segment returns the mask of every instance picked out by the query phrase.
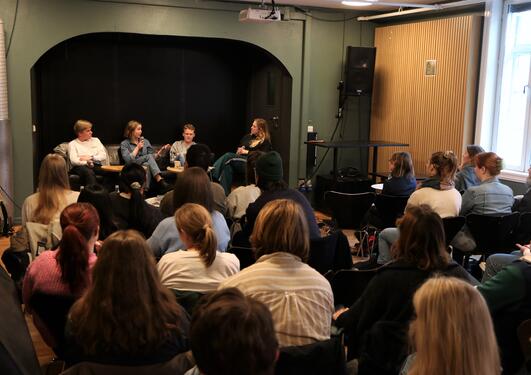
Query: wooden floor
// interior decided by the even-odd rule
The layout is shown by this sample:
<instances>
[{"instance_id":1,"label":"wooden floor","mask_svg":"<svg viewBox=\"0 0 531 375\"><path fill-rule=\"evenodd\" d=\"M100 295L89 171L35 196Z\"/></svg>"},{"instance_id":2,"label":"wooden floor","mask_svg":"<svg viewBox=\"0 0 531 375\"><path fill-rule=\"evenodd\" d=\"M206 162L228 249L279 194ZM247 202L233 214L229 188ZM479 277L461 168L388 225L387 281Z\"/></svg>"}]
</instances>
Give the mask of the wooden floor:
<instances>
[{"instance_id":1,"label":"wooden floor","mask_svg":"<svg viewBox=\"0 0 531 375\"><path fill-rule=\"evenodd\" d=\"M25 314L26 321L28 325L29 330L34 346L37 357L41 367L46 366L50 363L54 356L53 352L44 342L38 331L33 324L31 316L27 314ZM9 247L9 237L0 237L0 258L3 253L5 249ZM4 266L0 259L0 264L3 268Z\"/></svg>"}]
</instances>

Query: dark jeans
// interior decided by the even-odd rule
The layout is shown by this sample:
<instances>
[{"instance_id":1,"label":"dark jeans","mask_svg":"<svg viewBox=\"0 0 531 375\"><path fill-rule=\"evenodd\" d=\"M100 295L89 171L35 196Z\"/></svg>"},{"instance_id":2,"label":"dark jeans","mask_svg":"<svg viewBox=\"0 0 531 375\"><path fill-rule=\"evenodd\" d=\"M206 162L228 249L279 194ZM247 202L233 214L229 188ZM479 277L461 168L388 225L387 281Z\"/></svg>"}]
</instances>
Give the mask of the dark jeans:
<instances>
[{"instance_id":1,"label":"dark jeans","mask_svg":"<svg viewBox=\"0 0 531 375\"><path fill-rule=\"evenodd\" d=\"M85 186L92 185L97 183L96 177L96 173L100 173L101 169L98 165L91 168L87 166L74 166L70 172L76 174L80 177L80 185Z\"/></svg>"}]
</instances>

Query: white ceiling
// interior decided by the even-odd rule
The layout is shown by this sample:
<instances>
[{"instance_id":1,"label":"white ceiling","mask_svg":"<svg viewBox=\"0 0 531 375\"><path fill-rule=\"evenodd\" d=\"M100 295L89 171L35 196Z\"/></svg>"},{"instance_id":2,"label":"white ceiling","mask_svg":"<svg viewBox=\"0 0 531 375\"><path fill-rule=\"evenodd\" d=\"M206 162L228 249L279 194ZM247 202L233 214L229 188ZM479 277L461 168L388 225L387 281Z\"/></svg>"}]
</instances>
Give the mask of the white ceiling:
<instances>
[{"instance_id":1,"label":"white ceiling","mask_svg":"<svg viewBox=\"0 0 531 375\"><path fill-rule=\"evenodd\" d=\"M359 7L355 7L343 5L340 0L275 0L276 5L291 5L303 7L314 7L336 9L354 10L357 11L384 11L395 10L401 7L395 5L391 6L382 4L380 5L377 3L399 3L404 5L409 3L418 4L428 4L452 2L456 0L448 0L444 1L438 0L377 0L371 5ZM247 0L256 3L261 3L261 0ZM267 5L271 5L271 0L264 0Z\"/></svg>"}]
</instances>

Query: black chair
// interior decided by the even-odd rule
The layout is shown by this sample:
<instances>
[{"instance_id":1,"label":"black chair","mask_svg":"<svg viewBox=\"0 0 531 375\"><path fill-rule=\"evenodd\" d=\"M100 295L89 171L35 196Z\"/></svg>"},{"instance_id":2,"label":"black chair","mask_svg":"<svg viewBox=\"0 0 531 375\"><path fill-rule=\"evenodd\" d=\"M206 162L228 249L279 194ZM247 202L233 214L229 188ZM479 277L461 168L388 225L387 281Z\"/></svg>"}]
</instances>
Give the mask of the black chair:
<instances>
[{"instance_id":1,"label":"black chair","mask_svg":"<svg viewBox=\"0 0 531 375\"><path fill-rule=\"evenodd\" d=\"M227 252L236 255L240 262L240 270L241 270L255 263L256 260L254 251L252 248L235 246L230 246L230 247L227 251Z\"/></svg>"},{"instance_id":2,"label":"black chair","mask_svg":"<svg viewBox=\"0 0 531 375\"><path fill-rule=\"evenodd\" d=\"M61 358L63 356L65 343L65 337L64 333L67 319L68 313L76 298L72 296L57 295L40 292L36 292L31 297L29 303L33 311L44 324L54 341L52 348L57 356Z\"/></svg>"},{"instance_id":3,"label":"black chair","mask_svg":"<svg viewBox=\"0 0 531 375\"><path fill-rule=\"evenodd\" d=\"M170 289L175 296L177 301L187 312L191 317L194 310L199 301L204 295L204 293L197 292L193 291L186 291L174 289Z\"/></svg>"},{"instance_id":4,"label":"black chair","mask_svg":"<svg viewBox=\"0 0 531 375\"><path fill-rule=\"evenodd\" d=\"M375 198L375 194L371 192L351 194L352 193L343 193L335 191L326 191L324 197L326 206L331 210L333 219L337 222L338 226L343 229L359 229L363 218L368 210L374 202Z\"/></svg>"},{"instance_id":5,"label":"black chair","mask_svg":"<svg viewBox=\"0 0 531 375\"><path fill-rule=\"evenodd\" d=\"M445 234L446 242L446 246L448 247L458 232L462 229L465 224L466 219L462 216L457 216L453 217L447 217L442 219Z\"/></svg>"},{"instance_id":6,"label":"black chair","mask_svg":"<svg viewBox=\"0 0 531 375\"><path fill-rule=\"evenodd\" d=\"M395 227L396 219L402 216L404 212L409 196L394 196L381 194L377 194L375 198L374 204L377 210L378 215L382 222L382 227L379 229L384 229L390 227Z\"/></svg>"},{"instance_id":7,"label":"black chair","mask_svg":"<svg viewBox=\"0 0 531 375\"><path fill-rule=\"evenodd\" d=\"M349 270L342 270L338 271L332 276L330 281L332 290L334 295L334 303L337 305L342 305L348 307L352 305L362 294L369 283L377 271L377 269L369 270L360 270L353 269Z\"/></svg>"},{"instance_id":8,"label":"black chair","mask_svg":"<svg viewBox=\"0 0 531 375\"><path fill-rule=\"evenodd\" d=\"M528 244L531 240L531 212L526 212L520 214L519 224L517 228L514 233L514 243L524 244Z\"/></svg>"},{"instance_id":9,"label":"black chair","mask_svg":"<svg viewBox=\"0 0 531 375\"><path fill-rule=\"evenodd\" d=\"M278 360L275 366L275 375L310 374L320 375L329 374L346 374L346 362L342 336L335 336L327 340L301 346L295 346L280 348Z\"/></svg>"},{"instance_id":10,"label":"black chair","mask_svg":"<svg viewBox=\"0 0 531 375\"><path fill-rule=\"evenodd\" d=\"M308 264L322 274L324 274L328 271L334 269L335 254L338 240L338 233L331 232L328 236L317 239L310 240L310 246Z\"/></svg>"},{"instance_id":11,"label":"black chair","mask_svg":"<svg viewBox=\"0 0 531 375\"><path fill-rule=\"evenodd\" d=\"M513 235L518 225L520 214L517 212L501 216L491 216L472 214L466 216L466 224L473 236L476 243L476 249L473 253L482 254L488 257L491 254L495 253L508 252L514 248Z\"/></svg>"}]
</instances>

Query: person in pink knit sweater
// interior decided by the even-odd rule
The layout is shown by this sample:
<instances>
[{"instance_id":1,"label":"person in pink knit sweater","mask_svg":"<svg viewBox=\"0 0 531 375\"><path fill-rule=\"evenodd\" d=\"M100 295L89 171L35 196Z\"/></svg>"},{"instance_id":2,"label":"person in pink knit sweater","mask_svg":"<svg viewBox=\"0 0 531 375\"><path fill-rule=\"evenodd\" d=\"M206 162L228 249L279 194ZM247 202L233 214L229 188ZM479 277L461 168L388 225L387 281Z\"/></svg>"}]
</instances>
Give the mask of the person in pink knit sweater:
<instances>
[{"instance_id":1,"label":"person in pink knit sweater","mask_svg":"<svg viewBox=\"0 0 531 375\"><path fill-rule=\"evenodd\" d=\"M56 249L42 252L28 267L23 284L23 301L28 312L33 314L33 318L35 325L48 345L53 348L58 347L57 339L50 331L46 325L32 309L32 297L38 292L53 295L72 297L72 300L79 298L84 291L91 283L91 273L97 258L93 251L94 247L99 245L98 241L99 227L99 218L96 210L90 203L75 203L66 207L61 213L60 222L63 233L61 241Z\"/></svg>"}]
</instances>

